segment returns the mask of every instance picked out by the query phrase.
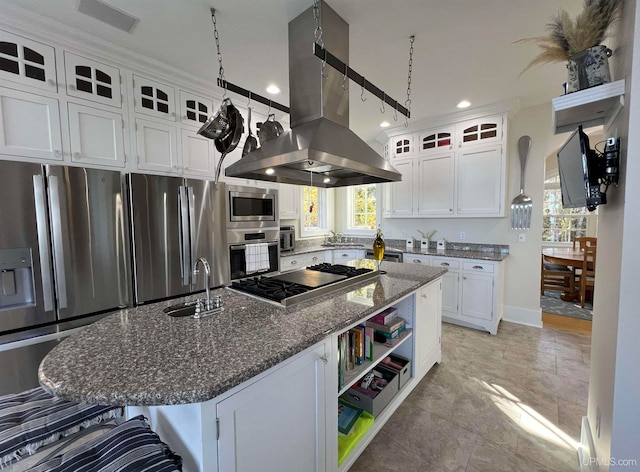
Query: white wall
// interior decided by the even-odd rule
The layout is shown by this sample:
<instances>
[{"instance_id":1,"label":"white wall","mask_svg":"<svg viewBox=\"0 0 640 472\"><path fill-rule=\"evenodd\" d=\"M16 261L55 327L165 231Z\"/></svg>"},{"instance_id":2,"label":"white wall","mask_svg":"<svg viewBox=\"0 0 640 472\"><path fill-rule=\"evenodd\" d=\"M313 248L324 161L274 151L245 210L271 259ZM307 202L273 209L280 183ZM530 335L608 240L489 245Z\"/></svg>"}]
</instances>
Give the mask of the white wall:
<instances>
[{"instance_id":1,"label":"white wall","mask_svg":"<svg viewBox=\"0 0 640 472\"><path fill-rule=\"evenodd\" d=\"M598 256L595 286L588 418L597 456L604 464L600 470L638 470L640 466L638 447L640 443L640 378L638 366L640 359L640 318L637 306L637 271L640 266L640 253L637 248L637 239L640 232L640 186L636 185L640 177L640 136L628 131L640 128L640 97L633 93L640 83L640 35L633 35L640 25L640 11L636 10L634 0L626 0L619 33L611 45L615 51L611 62L613 79L626 78L625 106L619 116L609 129L605 131L605 137L617 131L621 139L621 185L617 188L611 188L608 193L608 204L600 208ZM637 459L637 465L629 467L609 465L609 457L617 459Z\"/></svg>"}]
</instances>

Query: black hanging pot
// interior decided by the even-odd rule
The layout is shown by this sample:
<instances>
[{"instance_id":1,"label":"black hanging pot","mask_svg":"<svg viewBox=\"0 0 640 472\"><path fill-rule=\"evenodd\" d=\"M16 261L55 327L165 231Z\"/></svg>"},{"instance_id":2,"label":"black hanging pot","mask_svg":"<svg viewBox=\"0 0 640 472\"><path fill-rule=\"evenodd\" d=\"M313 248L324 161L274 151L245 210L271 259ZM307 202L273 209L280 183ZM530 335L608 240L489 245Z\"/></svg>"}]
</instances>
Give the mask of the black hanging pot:
<instances>
[{"instance_id":1,"label":"black hanging pot","mask_svg":"<svg viewBox=\"0 0 640 472\"><path fill-rule=\"evenodd\" d=\"M279 122L275 121L275 114L269 114L268 118L263 122L260 128L259 138L261 146L262 146L267 142L276 138L284 133L284 129Z\"/></svg>"},{"instance_id":2,"label":"black hanging pot","mask_svg":"<svg viewBox=\"0 0 640 472\"><path fill-rule=\"evenodd\" d=\"M224 114L229 126L227 133L215 139L214 141L216 149L221 153L221 156L217 166L215 177L215 183L219 182L218 181L222 163L227 154L233 151L237 146L243 131L243 119L237 108L232 104L230 99L226 98L221 106L221 111L224 107Z\"/></svg>"}]
</instances>

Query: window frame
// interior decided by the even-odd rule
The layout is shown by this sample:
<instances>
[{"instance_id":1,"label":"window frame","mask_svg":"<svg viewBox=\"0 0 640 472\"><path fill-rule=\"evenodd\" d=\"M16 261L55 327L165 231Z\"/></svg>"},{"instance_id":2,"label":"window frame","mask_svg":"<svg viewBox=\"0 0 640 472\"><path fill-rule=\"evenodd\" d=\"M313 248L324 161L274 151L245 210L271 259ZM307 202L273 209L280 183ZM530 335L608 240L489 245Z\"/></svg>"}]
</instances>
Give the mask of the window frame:
<instances>
[{"instance_id":1,"label":"window frame","mask_svg":"<svg viewBox=\"0 0 640 472\"><path fill-rule=\"evenodd\" d=\"M372 236L376 234L376 229L381 223L381 205L382 201L381 196L381 187L377 184L365 184L346 188L344 197L346 201L347 210L345 213L343 224L346 233L350 235L361 236ZM355 192L356 188L374 186L375 192L375 220L374 228L370 229L366 229L363 227L358 227L352 226L355 212Z\"/></svg>"},{"instance_id":2,"label":"window frame","mask_svg":"<svg viewBox=\"0 0 640 472\"><path fill-rule=\"evenodd\" d=\"M322 236L328 233L328 200L327 189L319 187L302 186L300 194L300 201L301 209L299 217L300 233L300 238L306 238ZM305 188L316 188L318 191L318 226L311 228L305 226L305 221L306 207L309 206L305 204Z\"/></svg>"},{"instance_id":3,"label":"window frame","mask_svg":"<svg viewBox=\"0 0 640 472\"><path fill-rule=\"evenodd\" d=\"M543 246L569 247L573 247L573 238L569 241L549 241L543 239L544 229L544 218L549 217L560 219L569 218L584 217L586 220L585 236L595 237L597 233L598 217L598 211L589 212L585 207L580 213L578 209L561 209L561 196L557 203L562 212L545 213L545 209L551 202L547 200L547 191L552 190L559 194L561 188L559 178L559 174L557 171L544 181L543 192L543 216L542 214L543 222L540 238ZM575 213L568 213L575 210ZM575 230L570 232L575 234ZM564 214L562 211L568 212Z\"/></svg>"}]
</instances>

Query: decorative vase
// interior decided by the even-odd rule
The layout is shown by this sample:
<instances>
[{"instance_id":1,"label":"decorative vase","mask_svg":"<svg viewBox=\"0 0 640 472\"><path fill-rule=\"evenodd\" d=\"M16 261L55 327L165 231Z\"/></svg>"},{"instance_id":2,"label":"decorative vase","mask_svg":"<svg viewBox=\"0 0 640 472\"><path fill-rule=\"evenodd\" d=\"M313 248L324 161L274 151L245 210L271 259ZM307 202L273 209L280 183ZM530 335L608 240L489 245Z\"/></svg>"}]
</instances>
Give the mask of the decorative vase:
<instances>
[{"instance_id":1,"label":"decorative vase","mask_svg":"<svg viewBox=\"0 0 640 472\"><path fill-rule=\"evenodd\" d=\"M611 80L608 59L612 54L612 50L603 45L599 45L587 49L576 54L572 55L567 65L568 73L567 92L569 93L610 82Z\"/></svg>"}]
</instances>

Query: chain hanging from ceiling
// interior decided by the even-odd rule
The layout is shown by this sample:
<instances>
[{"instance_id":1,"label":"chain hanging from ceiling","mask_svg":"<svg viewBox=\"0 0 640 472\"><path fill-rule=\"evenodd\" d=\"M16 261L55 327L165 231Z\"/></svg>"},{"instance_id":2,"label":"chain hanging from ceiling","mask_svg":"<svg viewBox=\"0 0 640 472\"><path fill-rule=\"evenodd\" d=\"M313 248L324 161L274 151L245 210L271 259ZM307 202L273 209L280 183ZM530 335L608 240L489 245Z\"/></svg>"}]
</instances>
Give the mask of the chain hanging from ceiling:
<instances>
[{"instance_id":1,"label":"chain hanging from ceiling","mask_svg":"<svg viewBox=\"0 0 640 472\"><path fill-rule=\"evenodd\" d=\"M407 99L404 106L370 82L363 76L352 69L345 63L329 52L324 46L322 22L322 12L320 0L313 0L313 13L315 21L315 25L313 34L314 44L314 55L322 60L321 73L323 79L327 78L325 68L327 64L342 74L343 74L343 90L348 90L347 79L351 80L361 87L361 92L360 97L363 102L367 100L364 96L364 90L368 91L381 100L381 113L385 111L384 104L386 103L395 110L394 117L397 121L397 113L399 112L405 116L405 126L408 126L408 119L410 116L410 103L412 62L414 35L411 36L411 42L409 68L409 76L407 92Z\"/></svg>"},{"instance_id":2,"label":"chain hanging from ceiling","mask_svg":"<svg viewBox=\"0 0 640 472\"><path fill-rule=\"evenodd\" d=\"M413 54L414 50L413 46L415 39L415 34L410 37L409 61L408 68L407 93L407 98L405 101L405 106L410 113L411 107L411 97L410 99L411 91L412 69L413 58ZM405 114L405 127L408 127L408 118Z\"/></svg>"},{"instance_id":3,"label":"chain hanging from ceiling","mask_svg":"<svg viewBox=\"0 0 640 472\"><path fill-rule=\"evenodd\" d=\"M210 8L211 16L214 29L214 35L217 53L217 57L219 65L217 84L224 89L223 100L226 96L228 91L236 93L245 97L249 98L249 102L255 101L269 106L269 114L272 107L285 113L289 114L289 108L277 102L239 86L226 81L223 66L219 35L217 28L217 23L216 12L214 8Z\"/></svg>"}]
</instances>

